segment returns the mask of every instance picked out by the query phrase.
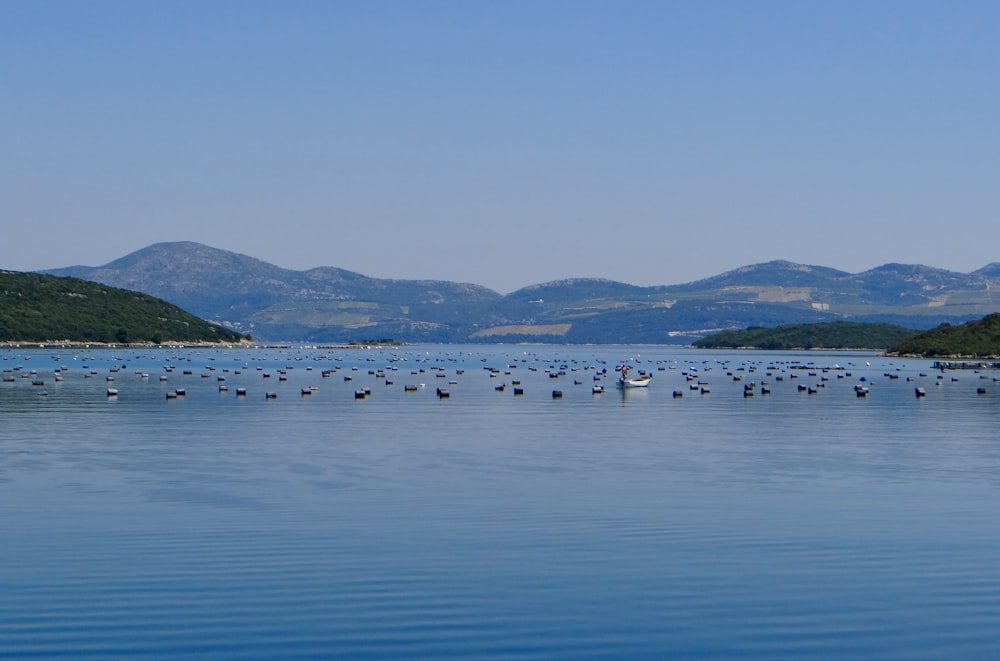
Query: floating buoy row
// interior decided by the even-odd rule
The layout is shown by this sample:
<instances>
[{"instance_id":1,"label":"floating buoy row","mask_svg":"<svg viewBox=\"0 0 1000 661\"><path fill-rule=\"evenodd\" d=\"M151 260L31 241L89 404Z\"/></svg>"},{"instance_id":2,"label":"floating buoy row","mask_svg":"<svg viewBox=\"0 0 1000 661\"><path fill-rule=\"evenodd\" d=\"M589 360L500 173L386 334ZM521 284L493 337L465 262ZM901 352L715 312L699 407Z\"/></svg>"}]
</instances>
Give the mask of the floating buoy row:
<instances>
[{"instance_id":1,"label":"floating buoy row","mask_svg":"<svg viewBox=\"0 0 1000 661\"><path fill-rule=\"evenodd\" d=\"M772 393L771 383L781 383L787 379L799 379L803 375L807 375L808 379L796 382L797 391L814 395L820 393L820 388L826 388L828 382L852 377L850 372L839 366L826 367L812 363L802 364L794 364L781 361L774 362L766 367L767 381L755 381L752 375L759 369L763 373L765 362L748 362L741 366L728 366L728 361L714 361L726 366L723 370L729 380L742 386L742 394L744 398L752 398L758 395L764 396ZM910 372L903 367L890 368L883 372L869 372L860 376L859 383L853 387L858 398L868 397L869 391L866 381L877 374L890 381L905 381L912 387L917 398L928 397L927 388L921 386L915 371ZM577 361L573 360L560 365L560 361L551 361L547 369L543 364L533 365L521 365L529 372L539 372L538 377L558 378L571 372L595 369L592 365L576 367ZM691 392L707 395L711 392L708 382L698 378L714 369L706 359L701 366L694 366L683 368L683 372L673 372L684 376ZM183 369L183 374L205 379L216 375L218 393L228 393L231 388L226 382L228 377L215 372L215 367L206 366L204 370L192 369ZM393 386L392 371L397 371L396 367L366 369L355 366L349 368L350 372L365 373L377 379L382 379L386 386ZM442 379L441 384L452 374L460 376L466 373L462 368L453 370L442 367L429 367L410 370L412 374L433 373L436 379ZM119 390L114 384L118 373L125 369L125 364L116 364L106 376L107 387L104 393L110 398L118 396ZM609 367L602 369L598 365L593 373L593 383L590 389L592 394L597 395L606 392L603 381L608 375ZM266 369L258 366L256 370L267 380L276 375L279 381L287 381L292 365L285 368ZM508 388L512 388L514 396L523 396L526 392L518 379L494 385L495 392L506 393ZM942 369L942 374L937 375L936 386L947 386L948 382L957 383L960 379L964 381L970 376L966 371L959 375L947 374ZM501 373L509 376L518 365L510 364L504 368L500 367L482 366L491 379L498 379ZM30 379L30 383L38 387L44 386L48 379L43 380L36 370L31 370L30 376L25 369L20 375L20 379ZM1000 377L979 375L981 385L976 388L977 395L987 395L986 381L991 379L994 383L1000 381ZM563 387L548 391L552 399L561 399L572 396L572 391L566 392ZM626 360L623 364L628 363L630 370L634 368L639 374L646 373L640 367L641 361L634 357ZM450 398L452 389L445 387L436 388L436 396L440 399ZM319 389L314 386L300 388L302 398L311 396ZM363 388L355 391L356 398L363 399L371 395L371 388ZM98 370L90 370L89 366L84 363L84 378L98 377ZM4 369L3 382L15 382L15 375L10 369ZM416 385L411 383L404 386L404 392L410 393L422 388L424 384ZM338 367L334 369L322 369L322 377L328 378L342 369ZM170 400L184 395L183 389L177 389L166 395ZM62 369L56 369L53 377L57 383L63 380ZM683 398L684 391L677 389L669 392L673 398ZM167 365L163 367L173 381L174 366ZM584 385L585 380L573 376L573 385L577 386ZM135 374L140 378L149 379L149 373L136 370ZM264 395L266 399L276 399L277 392L270 391ZM236 388L237 396L246 396L246 389ZM727 386L722 386L725 392L740 393L734 386L731 392ZM168 378L167 374L157 376L161 382L166 382ZM344 374L344 382L352 381L351 374ZM447 381L448 386L457 385L458 381L453 379ZM661 364L656 370L664 371L669 368ZM920 372L920 377L927 378L928 372ZM933 382L934 375L930 375L931 381L922 382L928 385ZM669 370L676 370L680 366L670 365ZM221 372L227 374L231 373L229 369L222 369ZM522 363L536 359L520 359ZM312 366L307 366L306 371L311 370ZM240 370L235 370L235 374L241 374ZM457 359L448 358L452 363ZM597 363L605 363L599 359ZM487 359L482 357L484 364ZM430 358L420 362L427 362ZM882 394L880 388L878 394Z\"/></svg>"}]
</instances>

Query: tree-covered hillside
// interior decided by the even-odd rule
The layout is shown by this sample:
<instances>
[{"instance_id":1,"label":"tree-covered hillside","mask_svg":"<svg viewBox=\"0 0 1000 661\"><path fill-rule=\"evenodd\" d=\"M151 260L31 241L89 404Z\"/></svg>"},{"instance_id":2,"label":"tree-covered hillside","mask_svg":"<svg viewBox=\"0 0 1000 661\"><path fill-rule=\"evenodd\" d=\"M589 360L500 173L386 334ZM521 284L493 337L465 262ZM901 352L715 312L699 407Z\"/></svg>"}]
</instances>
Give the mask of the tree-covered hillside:
<instances>
[{"instance_id":1,"label":"tree-covered hillside","mask_svg":"<svg viewBox=\"0 0 1000 661\"><path fill-rule=\"evenodd\" d=\"M965 356L988 357L1000 356L1000 314L992 314L981 319L956 326L944 324L932 329L914 334L908 338L892 345L889 351L900 354L928 356Z\"/></svg>"},{"instance_id":2,"label":"tree-covered hillside","mask_svg":"<svg viewBox=\"0 0 1000 661\"><path fill-rule=\"evenodd\" d=\"M743 330L722 332L703 338L693 344L700 348L751 348L768 350L811 349L886 349L914 334L913 330L886 323L872 324L838 321L840 322L784 325L773 328L754 327Z\"/></svg>"},{"instance_id":3,"label":"tree-covered hillside","mask_svg":"<svg viewBox=\"0 0 1000 661\"><path fill-rule=\"evenodd\" d=\"M223 327L210 324L166 302L148 295L77 279L27 273L0 271L0 341L49 342L59 341L121 343L178 341L183 342L237 342L244 337Z\"/></svg>"}]
</instances>

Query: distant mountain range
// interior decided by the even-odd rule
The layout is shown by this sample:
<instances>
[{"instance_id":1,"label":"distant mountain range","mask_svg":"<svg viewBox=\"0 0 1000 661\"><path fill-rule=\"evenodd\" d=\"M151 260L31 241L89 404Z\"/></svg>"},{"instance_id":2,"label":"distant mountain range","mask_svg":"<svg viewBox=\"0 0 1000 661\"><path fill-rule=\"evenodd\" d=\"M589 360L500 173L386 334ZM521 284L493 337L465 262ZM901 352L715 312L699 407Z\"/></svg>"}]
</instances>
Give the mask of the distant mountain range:
<instances>
[{"instance_id":1,"label":"distant mountain range","mask_svg":"<svg viewBox=\"0 0 1000 661\"><path fill-rule=\"evenodd\" d=\"M44 271L49 274L75 277L148 294L164 299L203 318L262 340L323 343L388 338L411 342L688 343L711 332L748 327L843 320L893 323L913 329L927 329L944 322L961 323L1000 311L1000 262L966 274L919 265L887 264L856 275L826 267L779 261L750 265L688 284L642 287L603 279L571 279L529 286L504 296L480 285L442 281L378 279L330 266L295 272L254 258L190 242L157 243L99 267L75 266Z\"/></svg>"}]
</instances>

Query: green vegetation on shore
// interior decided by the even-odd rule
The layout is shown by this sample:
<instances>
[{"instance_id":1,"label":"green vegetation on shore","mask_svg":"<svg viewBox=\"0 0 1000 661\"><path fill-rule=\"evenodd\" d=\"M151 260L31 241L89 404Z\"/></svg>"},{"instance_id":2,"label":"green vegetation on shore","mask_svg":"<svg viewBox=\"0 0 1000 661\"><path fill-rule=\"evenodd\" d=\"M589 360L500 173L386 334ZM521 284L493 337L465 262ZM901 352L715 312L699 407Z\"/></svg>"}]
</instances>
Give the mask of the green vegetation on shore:
<instances>
[{"instance_id":1,"label":"green vegetation on shore","mask_svg":"<svg viewBox=\"0 0 1000 661\"><path fill-rule=\"evenodd\" d=\"M781 325L773 328L753 327L744 330L720 332L696 341L693 346L700 348L738 348L772 350L810 349L887 349L901 342L906 338L913 335L915 331L891 324L879 323L874 324L840 321L826 323Z\"/></svg>"},{"instance_id":2,"label":"green vegetation on shore","mask_svg":"<svg viewBox=\"0 0 1000 661\"><path fill-rule=\"evenodd\" d=\"M388 346L404 346L405 343L391 338L386 338L382 339L372 339L357 341L359 340L350 340L347 346L363 346L367 345Z\"/></svg>"},{"instance_id":3,"label":"green vegetation on shore","mask_svg":"<svg viewBox=\"0 0 1000 661\"><path fill-rule=\"evenodd\" d=\"M109 343L214 342L234 343L250 338L198 318L171 304L151 296L78 279L0 270L0 342L56 342L60 341Z\"/></svg>"},{"instance_id":4,"label":"green vegetation on shore","mask_svg":"<svg viewBox=\"0 0 1000 661\"><path fill-rule=\"evenodd\" d=\"M948 324L943 324L932 329L916 333L892 345L888 351L897 354L928 356L952 356L993 357L1000 356L1000 314L991 314L982 319L955 326Z\"/></svg>"}]
</instances>

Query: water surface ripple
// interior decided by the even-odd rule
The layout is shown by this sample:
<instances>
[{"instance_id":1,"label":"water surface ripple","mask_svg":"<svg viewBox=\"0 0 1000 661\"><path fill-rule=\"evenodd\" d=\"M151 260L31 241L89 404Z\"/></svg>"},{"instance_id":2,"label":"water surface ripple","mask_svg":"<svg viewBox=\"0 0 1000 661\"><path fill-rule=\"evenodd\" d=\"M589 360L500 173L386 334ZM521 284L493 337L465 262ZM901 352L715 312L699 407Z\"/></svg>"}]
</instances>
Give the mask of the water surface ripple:
<instances>
[{"instance_id":1,"label":"water surface ripple","mask_svg":"<svg viewBox=\"0 0 1000 661\"><path fill-rule=\"evenodd\" d=\"M934 372L927 361L838 353L702 353L675 347L432 346L360 349L212 350L140 349L0 349L5 381L0 384L0 590L0 658L443 658L984 658L1000 654L1000 441L1000 385L991 371ZM626 362L655 376L650 389L621 393L612 387L615 365Z\"/></svg>"}]
</instances>

